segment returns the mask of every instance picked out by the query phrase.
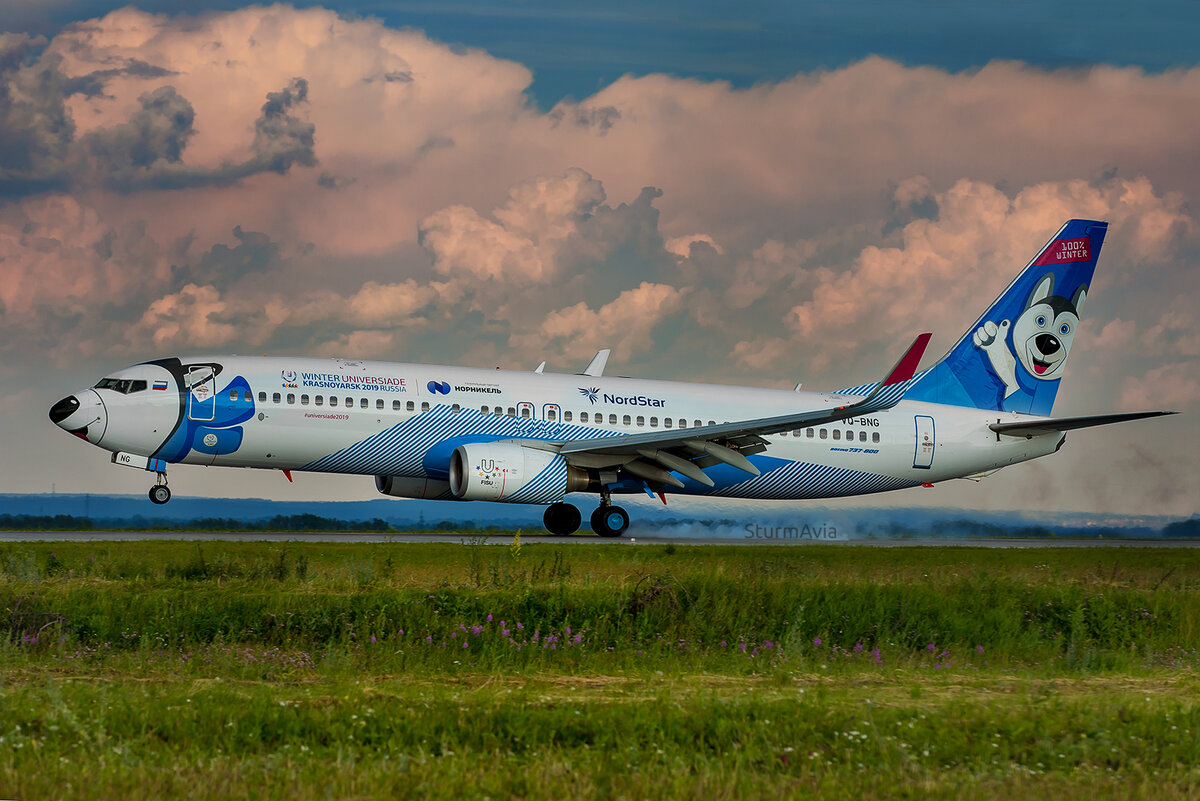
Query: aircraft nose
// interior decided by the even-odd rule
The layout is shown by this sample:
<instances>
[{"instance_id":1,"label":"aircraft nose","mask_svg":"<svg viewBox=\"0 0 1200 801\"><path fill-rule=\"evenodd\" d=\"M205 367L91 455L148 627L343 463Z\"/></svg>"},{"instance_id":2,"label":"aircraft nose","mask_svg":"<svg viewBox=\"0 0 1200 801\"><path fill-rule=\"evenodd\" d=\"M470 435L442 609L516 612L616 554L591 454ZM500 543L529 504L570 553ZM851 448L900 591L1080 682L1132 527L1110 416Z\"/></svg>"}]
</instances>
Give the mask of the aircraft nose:
<instances>
[{"instance_id":1,"label":"aircraft nose","mask_svg":"<svg viewBox=\"0 0 1200 801\"><path fill-rule=\"evenodd\" d=\"M52 422L56 424L60 424L67 419L80 408L80 403L77 397L73 395L62 399L52 406L49 411L49 417Z\"/></svg>"}]
</instances>

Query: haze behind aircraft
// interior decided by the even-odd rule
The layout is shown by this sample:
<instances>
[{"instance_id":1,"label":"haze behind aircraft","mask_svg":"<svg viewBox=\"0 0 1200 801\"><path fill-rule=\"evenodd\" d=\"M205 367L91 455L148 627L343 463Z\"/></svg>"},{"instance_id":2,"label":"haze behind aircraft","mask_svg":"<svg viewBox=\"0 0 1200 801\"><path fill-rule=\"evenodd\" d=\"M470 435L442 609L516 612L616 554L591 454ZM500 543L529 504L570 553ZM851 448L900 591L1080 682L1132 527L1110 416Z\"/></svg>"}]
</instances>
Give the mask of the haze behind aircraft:
<instances>
[{"instance_id":1,"label":"haze behind aircraft","mask_svg":"<svg viewBox=\"0 0 1200 801\"><path fill-rule=\"evenodd\" d=\"M611 502L614 494L646 492L666 500L666 493L761 499L816 499L890 491L957 478L980 478L1008 465L1055 453L1073 429L1168 414L1158 411L1066 418L1049 418L1107 229L1105 222L1070 220L938 363L916 372L930 335L922 333L881 381L826 394L603 376L606 350L581 375L524 372L337 359L221 356L159 359L128 367L53 405L50 420L80 438L111 452L114 463L157 473L149 500L162 504L172 497L165 480L168 463L240 467L301 471L373 475L378 491L394 497L545 504L544 525L555 535L578 530L582 515L562 499L571 492L595 493L601 499L589 522L597 534L617 537L630 525L627 511Z\"/></svg>"}]
</instances>

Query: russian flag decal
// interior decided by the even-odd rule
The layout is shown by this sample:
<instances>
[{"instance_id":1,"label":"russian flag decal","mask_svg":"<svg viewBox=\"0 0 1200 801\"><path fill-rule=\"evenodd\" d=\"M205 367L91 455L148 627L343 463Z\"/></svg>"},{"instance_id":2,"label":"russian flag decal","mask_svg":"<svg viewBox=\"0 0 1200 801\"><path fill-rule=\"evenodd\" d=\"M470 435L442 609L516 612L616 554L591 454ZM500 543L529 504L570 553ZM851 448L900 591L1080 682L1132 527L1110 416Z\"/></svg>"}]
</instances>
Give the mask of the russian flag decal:
<instances>
[{"instance_id":1,"label":"russian flag decal","mask_svg":"<svg viewBox=\"0 0 1200 801\"><path fill-rule=\"evenodd\" d=\"M152 387L153 390L161 390L159 391L167 390L168 386L168 381L154 381Z\"/></svg>"}]
</instances>

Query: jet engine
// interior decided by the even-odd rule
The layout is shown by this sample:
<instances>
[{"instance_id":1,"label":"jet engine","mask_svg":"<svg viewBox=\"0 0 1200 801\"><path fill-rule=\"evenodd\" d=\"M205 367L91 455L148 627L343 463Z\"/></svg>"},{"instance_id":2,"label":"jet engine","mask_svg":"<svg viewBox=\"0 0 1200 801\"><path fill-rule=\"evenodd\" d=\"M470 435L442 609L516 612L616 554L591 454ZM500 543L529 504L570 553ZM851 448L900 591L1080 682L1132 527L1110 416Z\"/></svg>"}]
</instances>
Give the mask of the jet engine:
<instances>
[{"instance_id":1,"label":"jet engine","mask_svg":"<svg viewBox=\"0 0 1200 801\"><path fill-rule=\"evenodd\" d=\"M458 499L496 501L519 503L552 503L560 501L566 492L587 490L594 482L598 487L598 478L589 475L589 471L568 465L564 457L555 452L528 447L509 442L463 444L457 447L451 457L449 472L450 491Z\"/></svg>"},{"instance_id":2,"label":"jet engine","mask_svg":"<svg viewBox=\"0 0 1200 801\"><path fill-rule=\"evenodd\" d=\"M385 495L401 498L455 500L454 496L450 492L449 482L426 478L416 478L375 475L376 490Z\"/></svg>"}]
</instances>

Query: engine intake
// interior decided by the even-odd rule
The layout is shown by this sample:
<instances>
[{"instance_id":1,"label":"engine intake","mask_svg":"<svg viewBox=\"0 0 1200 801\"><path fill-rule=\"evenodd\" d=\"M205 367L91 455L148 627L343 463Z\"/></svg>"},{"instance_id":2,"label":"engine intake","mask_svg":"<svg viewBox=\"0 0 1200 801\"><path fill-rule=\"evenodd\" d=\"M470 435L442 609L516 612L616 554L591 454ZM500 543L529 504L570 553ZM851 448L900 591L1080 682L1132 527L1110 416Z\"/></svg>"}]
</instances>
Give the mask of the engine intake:
<instances>
[{"instance_id":1,"label":"engine intake","mask_svg":"<svg viewBox=\"0 0 1200 801\"><path fill-rule=\"evenodd\" d=\"M545 504L557 502L568 492L586 490L594 481L587 470L568 465L564 457L557 453L510 443L471 443L458 446L451 456L449 471L450 492L459 499Z\"/></svg>"}]
</instances>

